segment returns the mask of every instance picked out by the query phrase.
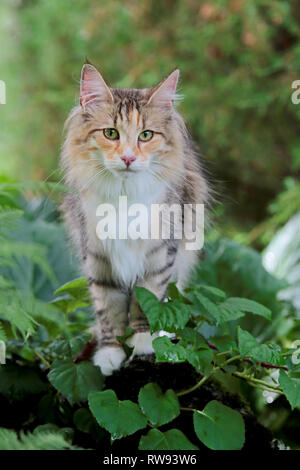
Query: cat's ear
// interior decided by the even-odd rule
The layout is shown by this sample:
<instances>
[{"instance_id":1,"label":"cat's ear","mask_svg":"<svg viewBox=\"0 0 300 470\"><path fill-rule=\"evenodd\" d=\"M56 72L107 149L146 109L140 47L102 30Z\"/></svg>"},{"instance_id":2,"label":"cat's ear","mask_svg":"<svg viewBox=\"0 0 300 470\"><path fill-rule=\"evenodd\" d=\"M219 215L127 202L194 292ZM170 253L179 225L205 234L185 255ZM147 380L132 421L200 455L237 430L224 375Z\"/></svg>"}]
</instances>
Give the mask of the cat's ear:
<instances>
[{"instance_id":1,"label":"cat's ear","mask_svg":"<svg viewBox=\"0 0 300 470\"><path fill-rule=\"evenodd\" d=\"M80 88L80 104L83 108L95 101L104 101L113 102L113 97L111 92L101 75L98 71L93 65L89 64L85 64L82 69L81 75Z\"/></svg>"},{"instance_id":2,"label":"cat's ear","mask_svg":"<svg viewBox=\"0 0 300 470\"><path fill-rule=\"evenodd\" d=\"M147 104L148 104L170 108L172 107L174 102L176 99L176 89L179 77L179 70L175 69L172 73L155 87L152 91L149 99Z\"/></svg>"}]
</instances>

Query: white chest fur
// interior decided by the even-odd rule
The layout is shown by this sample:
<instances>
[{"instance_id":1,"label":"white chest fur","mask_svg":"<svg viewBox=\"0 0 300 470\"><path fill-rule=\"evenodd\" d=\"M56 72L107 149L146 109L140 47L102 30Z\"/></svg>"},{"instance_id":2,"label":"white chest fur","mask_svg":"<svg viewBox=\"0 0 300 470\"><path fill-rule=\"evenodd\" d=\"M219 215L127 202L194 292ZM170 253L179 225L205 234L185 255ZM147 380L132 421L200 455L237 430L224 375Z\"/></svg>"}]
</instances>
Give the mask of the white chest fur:
<instances>
[{"instance_id":1,"label":"white chest fur","mask_svg":"<svg viewBox=\"0 0 300 470\"><path fill-rule=\"evenodd\" d=\"M142 182L138 180L121 182L122 184L118 180L114 188L111 183L108 189L105 183L99 187L90 188L84 195L82 199L84 211L86 215L89 245L93 251L101 251L109 258L112 266L114 277L123 281L128 285L133 285L138 277L142 277L144 273L145 269L146 254L149 246L149 240L141 239L134 240L130 238L120 239L118 235L114 238L99 239L96 232L97 225L100 218L97 214L97 209L100 204L111 204L115 209L117 219L119 220L120 212L122 208L119 203L119 196L126 196L127 200L127 209L132 204L139 203L145 205L150 212L151 204L157 202L160 198L164 190L161 184L155 183L144 178Z\"/></svg>"}]
</instances>

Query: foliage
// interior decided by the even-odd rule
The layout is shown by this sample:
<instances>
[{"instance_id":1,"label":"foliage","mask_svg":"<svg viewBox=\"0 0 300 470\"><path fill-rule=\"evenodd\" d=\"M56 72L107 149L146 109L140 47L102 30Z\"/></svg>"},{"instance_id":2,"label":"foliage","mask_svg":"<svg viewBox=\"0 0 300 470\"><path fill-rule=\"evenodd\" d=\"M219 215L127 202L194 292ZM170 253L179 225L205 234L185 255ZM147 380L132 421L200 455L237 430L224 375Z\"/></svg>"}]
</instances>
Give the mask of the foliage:
<instances>
[{"instance_id":1,"label":"foliage","mask_svg":"<svg viewBox=\"0 0 300 470\"><path fill-rule=\"evenodd\" d=\"M15 406L37 397L39 405L32 422L25 417L20 424L22 431L18 437L13 431L1 428L3 448L24 448L29 449L82 447L82 435L88 435L92 447L97 447L108 434L112 442L139 433L139 449L196 449L201 443L210 449L241 449L245 440L244 419L240 412L216 400L211 400L201 409L183 406L182 399L213 379L229 390L237 383L248 385L239 387L239 393L248 398L264 391L286 399L286 405L295 410L299 409L300 380L299 367L290 360L295 349L282 343L272 331L263 340L261 331L277 319L293 317L294 311L292 305L276 300L277 294L285 283L278 280L264 270L259 256L255 251L225 239L207 245L207 255L192 277L189 287L181 294L173 283L168 286L167 302L160 303L153 294L143 288L136 288L136 295L154 333L162 329L177 336L175 341L166 336L158 336L153 342L157 362L189 362L199 375L199 379L190 387L185 387L184 377L181 390L164 390L154 381L141 387L136 401L119 399L115 391L107 387L99 369L88 362L75 360L91 336L84 331L90 323L90 302L86 279L77 277L67 282L76 271L67 264L54 272L49 239L45 237L42 244L43 262L31 257L27 245L32 246L45 235L45 224L52 234L59 233L59 224L46 211L47 219L33 218L31 205L24 201L17 190L6 187L5 198L12 203L6 207L8 226L3 225L2 243L23 244L25 249L3 258L0 299L2 332L7 348L7 363L0 368L0 406ZM18 274L23 256L27 256L26 266L35 265L39 272L30 283L22 283ZM194 437L187 436L172 423L184 412L190 412L190 425L194 430ZM65 248L65 240L62 236L55 248L57 257ZM16 303L10 304L7 296L11 290ZM27 226L27 242L22 239L23 226ZM15 206L22 207L23 212L15 218ZM281 369L279 377L269 373ZM12 233L11 222L17 224ZM59 273L60 287L55 279ZM39 286L42 275L44 287ZM35 232L34 240L28 235ZM39 213L36 205L34 214ZM288 333L293 336L293 328Z\"/></svg>"},{"instance_id":2,"label":"foliage","mask_svg":"<svg viewBox=\"0 0 300 470\"><path fill-rule=\"evenodd\" d=\"M265 216L266 205L280 190L279 183L288 173L297 177L300 162L299 123L299 107L291 102L292 82L299 78L299 3L295 0L283 2L279 0L216 1L176 0L160 2L149 0L127 2L103 0L100 6L98 1L47 0L14 2L3 0L1 4L1 43L10 43L1 53L1 79L7 83L7 106L1 108L1 123L0 156L3 167L12 173L17 171L26 177L43 178L56 169L63 125L69 111L77 99L81 64L87 58L100 68L109 84L122 87L139 87L152 86L178 65L181 71L180 91L186 96L181 107L194 137L211 163L216 179L225 182L228 203L226 212L238 216L243 228L252 220L259 221Z\"/></svg>"}]
</instances>

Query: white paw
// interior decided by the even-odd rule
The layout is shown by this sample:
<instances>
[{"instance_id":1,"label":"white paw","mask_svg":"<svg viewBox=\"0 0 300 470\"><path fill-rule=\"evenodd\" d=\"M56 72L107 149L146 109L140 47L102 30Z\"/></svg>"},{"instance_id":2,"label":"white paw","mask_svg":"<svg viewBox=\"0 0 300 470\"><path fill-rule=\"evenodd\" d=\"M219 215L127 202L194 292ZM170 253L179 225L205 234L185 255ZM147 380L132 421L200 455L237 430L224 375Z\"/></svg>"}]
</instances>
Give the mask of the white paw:
<instances>
[{"instance_id":1,"label":"white paw","mask_svg":"<svg viewBox=\"0 0 300 470\"><path fill-rule=\"evenodd\" d=\"M112 375L114 370L119 370L123 361L126 359L126 355L123 349L119 347L108 346L104 346L97 351L93 357L93 361L94 365L99 366L103 375L107 376Z\"/></svg>"},{"instance_id":2,"label":"white paw","mask_svg":"<svg viewBox=\"0 0 300 470\"><path fill-rule=\"evenodd\" d=\"M154 353L154 350L152 344L152 337L150 333L151 332L139 332L141 333L136 333L128 339L126 343L130 346L134 348L131 358L138 355L150 354Z\"/></svg>"},{"instance_id":3,"label":"white paw","mask_svg":"<svg viewBox=\"0 0 300 470\"><path fill-rule=\"evenodd\" d=\"M153 339L157 338L158 337L166 336L171 339L175 338L175 333L170 333L163 330L158 331L160 332L155 332L153 335Z\"/></svg>"}]
</instances>

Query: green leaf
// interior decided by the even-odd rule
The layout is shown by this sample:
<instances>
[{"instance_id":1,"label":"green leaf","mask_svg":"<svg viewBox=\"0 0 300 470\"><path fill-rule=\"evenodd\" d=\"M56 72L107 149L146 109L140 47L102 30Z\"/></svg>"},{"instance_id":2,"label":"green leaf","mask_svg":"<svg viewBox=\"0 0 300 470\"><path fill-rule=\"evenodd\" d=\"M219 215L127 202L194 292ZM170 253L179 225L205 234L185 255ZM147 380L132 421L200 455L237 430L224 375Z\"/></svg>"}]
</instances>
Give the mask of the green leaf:
<instances>
[{"instance_id":1,"label":"green leaf","mask_svg":"<svg viewBox=\"0 0 300 470\"><path fill-rule=\"evenodd\" d=\"M193 417L195 431L200 441L210 449L215 450L237 450L242 448L245 440L245 427L243 419L240 413L228 407L217 401L213 400L207 404L202 412L195 411Z\"/></svg>"},{"instance_id":2,"label":"green leaf","mask_svg":"<svg viewBox=\"0 0 300 470\"><path fill-rule=\"evenodd\" d=\"M167 390L164 395L158 384L154 383L149 383L142 388L140 390L138 398L139 404L143 412L153 426L160 426L169 422L176 418L180 413L180 408L177 396L173 390Z\"/></svg>"},{"instance_id":3,"label":"green leaf","mask_svg":"<svg viewBox=\"0 0 300 470\"><path fill-rule=\"evenodd\" d=\"M95 426L98 426L94 418L89 410L85 408L78 408L80 409L76 410L73 416L73 421L76 428L80 431L86 433L91 433L95 431Z\"/></svg>"},{"instance_id":4,"label":"green leaf","mask_svg":"<svg viewBox=\"0 0 300 470\"><path fill-rule=\"evenodd\" d=\"M230 315L238 315L243 316L246 312L261 316L265 318L270 321L271 321L272 314L270 310L264 306L252 300L244 298L235 297L231 297L222 302L219 306L222 311L224 318L228 317L228 319L232 319Z\"/></svg>"},{"instance_id":5,"label":"green leaf","mask_svg":"<svg viewBox=\"0 0 300 470\"><path fill-rule=\"evenodd\" d=\"M78 309L81 308L86 307L90 303L87 301L79 298L75 298L67 294L66 295L58 297L49 303L52 305L63 313L66 314L74 312Z\"/></svg>"},{"instance_id":6,"label":"green leaf","mask_svg":"<svg viewBox=\"0 0 300 470\"><path fill-rule=\"evenodd\" d=\"M22 367L14 364L8 364L0 367L0 393L10 400L18 401L25 400L23 399L29 395L39 394L46 391L48 387L47 383L43 382L38 373L35 369L23 366Z\"/></svg>"},{"instance_id":7,"label":"green leaf","mask_svg":"<svg viewBox=\"0 0 300 470\"><path fill-rule=\"evenodd\" d=\"M111 435L111 439L114 440L133 434L137 431L146 427L147 425L147 419L140 409L138 405L129 400L119 401L114 391L112 390L106 390L101 392L96 391L90 392L88 399L90 410L95 417L99 425L107 430Z\"/></svg>"},{"instance_id":8,"label":"green leaf","mask_svg":"<svg viewBox=\"0 0 300 470\"><path fill-rule=\"evenodd\" d=\"M37 433L29 433L25 434L22 430L19 437L16 432L9 429L0 428L0 450L55 450L76 449L80 449L80 448L73 446L67 441L62 432L54 431L43 432Z\"/></svg>"},{"instance_id":9,"label":"green leaf","mask_svg":"<svg viewBox=\"0 0 300 470\"><path fill-rule=\"evenodd\" d=\"M55 294L62 294L66 293L77 299L85 299L89 298L88 283L86 278L82 277L81 277L66 283L62 286L59 288L55 290Z\"/></svg>"},{"instance_id":10,"label":"green leaf","mask_svg":"<svg viewBox=\"0 0 300 470\"><path fill-rule=\"evenodd\" d=\"M276 365L280 365L284 364L284 360L280 354L280 347L276 345L259 344L255 338L247 331L243 330L238 326L238 345L239 351L242 357L248 357L261 362L268 362Z\"/></svg>"},{"instance_id":11,"label":"green leaf","mask_svg":"<svg viewBox=\"0 0 300 470\"><path fill-rule=\"evenodd\" d=\"M179 333L181 340L178 345L184 347L186 355L186 359L189 363L195 367L197 371L203 374L208 374L212 369L212 362L214 354L204 338L195 330L187 327Z\"/></svg>"},{"instance_id":12,"label":"green leaf","mask_svg":"<svg viewBox=\"0 0 300 470\"><path fill-rule=\"evenodd\" d=\"M205 350L200 350L196 351L190 350L186 350L186 358L189 363L199 372L205 375L211 372L213 366L212 362L214 355L213 351L211 349L207 349Z\"/></svg>"},{"instance_id":13,"label":"green leaf","mask_svg":"<svg viewBox=\"0 0 300 470\"><path fill-rule=\"evenodd\" d=\"M48 375L48 378L50 382L62 395L66 397L71 404L87 400L89 392L93 390L102 390L104 383L104 379L98 367L93 365L89 362L85 361L76 364L71 360L67 359L62 361L55 361L52 366L51 370Z\"/></svg>"},{"instance_id":14,"label":"green leaf","mask_svg":"<svg viewBox=\"0 0 300 470\"><path fill-rule=\"evenodd\" d=\"M184 348L178 344L171 343L171 339L166 336L162 336L157 338L153 340L153 346L156 356L156 362L173 362L175 363L180 362L184 362L186 359L186 352Z\"/></svg>"},{"instance_id":15,"label":"green leaf","mask_svg":"<svg viewBox=\"0 0 300 470\"><path fill-rule=\"evenodd\" d=\"M217 297L221 298L225 298L226 297L226 293L222 290L216 287L202 284L200 285L196 285L192 287L186 289L186 292L190 292L202 290L206 290L208 293L212 294Z\"/></svg>"},{"instance_id":16,"label":"green leaf","mask_svg":"<svg viewBox=\"0 0 300 470\"><path fill-rule=\"evenodd\" d=\"M137 299L150 324L151 332L163 330L170 332L175 332L180 329L183 329L187 323L190 317L190 308L186 305L177 299L167 302L160 303L156 296L143 287L136 287L135 290Z\"/></svg>"},{"instance_id":17,"label":"green leaf","mask_svg":"<svg viewBox=\"0 0 300 470\"><path fill-rule=\"evenodd\" d=\"M166 432L162 432L157 429L153 429L148 432L148 434L141 437L139 445L139 450L198 450L198 448L190 442L187 438L180 430L176 429L172 429Z\"/></svg>"},{"instance_id":18,"label":"green leaf","mask_svg":"<svg viewBox=\"0 0 300 470\"><path fill-rule=\"evenodd\" d=\"M282 388L285 395L290 404L292 409L297 408L295 407L300 408L300 379L294 379L288 376L288 375L285 371L281 370L280 372L279 379L279 383Z\"/></svg>"},{"instance_id":19,"label":"green leaf","mask_svg":"<svg viewBox=\"0 0 300 470\"><path fill-rule=\"evenodd\" d=\"M219 310L217 305L207 297L198 291L194 291L190 294L189 298L197 309L192 309L196 314L200 315L210 323L217 324L221 319L221 314Z\"/></svg>"},{"instance_id":20,"label":"green leaf","mask_svg":"<svg viewBox=\"0 0 300 470\"><path fill-rule=\"evenodd\" d=\"M237 345L235 341L230 335L218 336L220 335L210 338L210 341L219 349L217 350L221 352L230 351L237 351Z\"/></svg>"}]
</instances>

